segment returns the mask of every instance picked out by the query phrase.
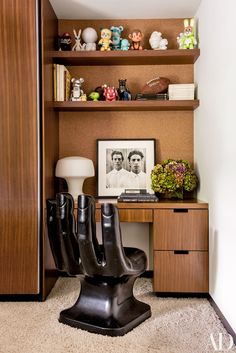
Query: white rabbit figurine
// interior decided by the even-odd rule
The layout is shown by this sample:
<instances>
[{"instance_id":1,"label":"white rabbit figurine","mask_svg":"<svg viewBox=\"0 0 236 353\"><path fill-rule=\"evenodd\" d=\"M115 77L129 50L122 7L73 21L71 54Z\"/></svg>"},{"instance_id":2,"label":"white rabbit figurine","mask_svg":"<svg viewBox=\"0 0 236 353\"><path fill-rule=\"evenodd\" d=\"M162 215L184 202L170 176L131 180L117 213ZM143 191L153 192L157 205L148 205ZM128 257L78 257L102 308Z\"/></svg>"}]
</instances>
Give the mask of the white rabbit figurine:
<instances>
[{"instance_id":1,"label":"white rabbit figurine","mask_svg":"<svg viewBox=\"0 0 236 353\"><path fill-rule=\"evenodd\" d=\"M75 38L75 43L73 47L72 46L72 51L79 51L84 50L84 46L81 43L81 30L82 32L81 28L78 32L78 34L77 34L75 29L73 29L73 31Z\"/></svg>"}]
</instances>

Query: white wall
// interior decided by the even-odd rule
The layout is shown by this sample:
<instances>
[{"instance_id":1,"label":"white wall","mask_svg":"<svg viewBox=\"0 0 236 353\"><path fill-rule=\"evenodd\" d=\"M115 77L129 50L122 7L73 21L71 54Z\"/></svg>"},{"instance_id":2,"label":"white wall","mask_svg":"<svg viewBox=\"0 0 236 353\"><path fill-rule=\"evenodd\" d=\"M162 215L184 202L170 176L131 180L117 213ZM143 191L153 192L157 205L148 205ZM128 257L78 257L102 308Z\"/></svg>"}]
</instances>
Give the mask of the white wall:
<instances>
[{"instance_id":1,"label":"white wall","mask_svg":"<svg viewBox=\"0 0 236 353\"><path fill-rule=\"evenodd\" d=\"M236 106L236 41L234 33L235 29L236 0L228 0L224 2L212 0L203 0L196 15L198 19L198 29L201 53L195 67L195 80L198 84L198 95L200 99L200 106L195 113L195 163L201 179L201 184L198 198L209 202L210 212L210 294L235 332L236 330L236 278L235 274L236 268Z\"/></svg>"}]
</instances>

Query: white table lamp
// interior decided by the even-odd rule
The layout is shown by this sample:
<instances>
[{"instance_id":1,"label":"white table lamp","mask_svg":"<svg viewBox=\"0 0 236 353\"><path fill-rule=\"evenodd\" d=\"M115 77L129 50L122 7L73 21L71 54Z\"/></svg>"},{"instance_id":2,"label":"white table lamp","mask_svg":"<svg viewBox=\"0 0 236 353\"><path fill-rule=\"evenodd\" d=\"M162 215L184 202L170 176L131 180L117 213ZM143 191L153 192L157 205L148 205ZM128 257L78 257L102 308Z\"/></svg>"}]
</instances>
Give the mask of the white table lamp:
<instances>
[{"instance_id":1,"label":"white table lamp","mask_svg":"<svg viewBox=\"0 0 236 353\"><path fill-rule=\"evenodd\" d=\"M68 187L68 192L72 195L75 200L77 199L78 195L83 193L83 184L85 179L89 177L93 177L95 174L94 170L94 166L92 160L83 157L75 156L67 157L58 160L56 167L55 173L56 177L64 178L66 180Z\"/></svg>"}]
</instances>

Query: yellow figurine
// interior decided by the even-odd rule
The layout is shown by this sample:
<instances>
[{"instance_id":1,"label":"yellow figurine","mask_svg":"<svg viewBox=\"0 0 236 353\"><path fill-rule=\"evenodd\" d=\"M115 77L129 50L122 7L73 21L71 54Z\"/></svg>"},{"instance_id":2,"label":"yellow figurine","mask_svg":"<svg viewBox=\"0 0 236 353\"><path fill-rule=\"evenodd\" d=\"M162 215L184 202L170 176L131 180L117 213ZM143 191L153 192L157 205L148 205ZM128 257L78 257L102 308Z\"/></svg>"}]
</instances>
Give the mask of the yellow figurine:
<instances>
[{"instance_id":1,"label":"yellow figurine","mask_svg":"<svg viewBox=\"0 0 236 353\"><path fill-rule=\"evenodd\" d=\"M109 51L111 50L110 45L112 44L112 40L111 39L112 33L109 29L105 28L101 30L101 38L98 43L99 46L101 51Z\"/></svg>"}]
</instances>

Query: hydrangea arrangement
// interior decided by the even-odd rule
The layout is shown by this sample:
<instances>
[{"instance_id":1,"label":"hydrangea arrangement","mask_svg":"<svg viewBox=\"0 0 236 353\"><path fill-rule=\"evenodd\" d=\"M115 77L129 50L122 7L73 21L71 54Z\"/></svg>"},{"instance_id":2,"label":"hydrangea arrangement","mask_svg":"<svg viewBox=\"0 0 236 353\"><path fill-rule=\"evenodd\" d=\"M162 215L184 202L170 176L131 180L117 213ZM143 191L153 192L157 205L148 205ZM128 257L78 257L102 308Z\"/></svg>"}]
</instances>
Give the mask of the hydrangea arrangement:
<instances>
[{"instance_id":1,"label":"hydrangea arrangement","mask_svg":"<svg viewBox=\"0 0 236 353\"><path fill-rule=\"evenodd\" d=\"M185 160L179 160L167 159L161 164L156 164L151 173L151 186L154 191L161 194L165 194L169 198L174 197L178 198L183 199L183 192L188 190L188 192L192 191L197 187L198 183L198 179L194 170L191 166L189 162Z\"/></svg>"}]
</instances>

